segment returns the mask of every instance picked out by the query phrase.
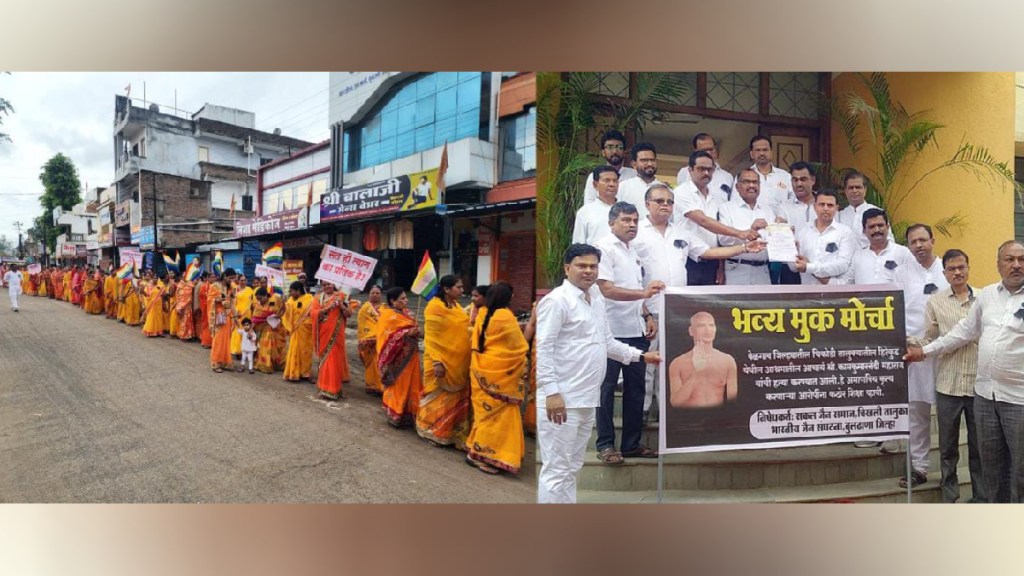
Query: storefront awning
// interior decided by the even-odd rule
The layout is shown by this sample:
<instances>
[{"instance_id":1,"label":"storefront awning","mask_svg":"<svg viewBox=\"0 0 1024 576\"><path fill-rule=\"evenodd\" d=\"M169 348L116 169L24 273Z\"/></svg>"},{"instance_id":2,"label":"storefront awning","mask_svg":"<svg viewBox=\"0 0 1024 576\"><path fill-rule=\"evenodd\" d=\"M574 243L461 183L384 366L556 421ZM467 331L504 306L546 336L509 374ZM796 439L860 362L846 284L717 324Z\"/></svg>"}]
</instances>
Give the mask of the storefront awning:
<instances>
[{"instance_id":1,"label":"storefront awning","mask_svg":"<svg viewBox=\"0 0 1024 576\"><path fill-rule=\"evenodd\" d=\"M511 212L536 209L536 198L530 198L521 200L455 207L450 205L446 215L456 217L473 217L505 212Z\"/></svg>"}]
</instances>

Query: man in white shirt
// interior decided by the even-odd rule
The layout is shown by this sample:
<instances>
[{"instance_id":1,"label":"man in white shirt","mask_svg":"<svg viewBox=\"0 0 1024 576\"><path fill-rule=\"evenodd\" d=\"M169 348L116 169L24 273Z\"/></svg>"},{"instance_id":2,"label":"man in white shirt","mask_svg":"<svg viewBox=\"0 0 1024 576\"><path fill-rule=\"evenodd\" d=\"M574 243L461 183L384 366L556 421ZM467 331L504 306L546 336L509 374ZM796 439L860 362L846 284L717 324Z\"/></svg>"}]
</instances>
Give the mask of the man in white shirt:
<instances>
[{"instance_id":1,"label":"man in white shirt","mask_svg":"<svg viewBox=\"0 0 1024 576\"><path fill-rule=\"evenodd\" d=\"M718 221L718 213L722 203L716 195L712 194L709 185L714 167L714 160L707 151L697 151L690 154L688 164L690 171L690 180L674 190L675 207L674 216L676 221L685 223L687 230L699 237L710 247L718 244L718 235L732 236L747 241L753 241L760 238L755 230L737 230ZM724 283L724 271L720 262L708 261L696 262L687 261L688 285L712 285Z\"/></svg>"},{"instance_id":2,"label":"man in white shirt","mask_svg":"<svg viewBox=\"0 0 1024 576\"><path fill-rule=\"evenodd\" d=\"M761 229L777 219L776 212L761 201L759 192L760 180L754 169L744 169L737 175L736 190L741 202L730 202L720 206L719 219L722 224L741 230L746 229ZM724 266L726 285L770 285L771 281L768 268L767 252L759 252L751 254L737 255L726 260ZM720 246L734 246L747 243L732 236L720 235L718 239Z\"/></svg>"},{"instance_id":3,"label":"man in white shirt","mask_svg":"<svg viewBox=\"0 0 1024 576\"><path fill-rule=\"evenodd\" d=\"M975 423L978 433L983 478L986 485L985 494L990 503L1024 502L1024 244L1017 240L1009 240L1000 246L997 253L997 267L1002 281L982 289L965 318L945 335L921 348L910 346L904 360L914 362L951 352L973 341L978 341L978 364L974 403Z\"/></svg>"},{"instance_id":4,"label":"man in white shirt","mask_svg":"<svg viewBox=\"0 0 1024 576\"><path fill-rule=\"evenodd\" d=\"M757 135L752 138L749 145L749 151L750 159L755 163L750 167L756 170L761 179L761 193L763 202L773 207L779 206L793 202L795 198L793 193L790 174L786 171L773 165L772 161L773 157L772 143L769 137L762 135Z\"/></svg>"},{"instance_id":5,"label":"man in white shirt","mask_svg":"<svg viewBox=\"0 0 1024 576\"><path fill-rule=\"evenodd\" d=\"M640 361L652 364L661 362L658 353L646 353L615 340L610 332L605 311L605 301L596 285L601 254L594 246L574 244L567 249L564 258L565 281L538 302L535 339L536 353L538 445L542 461L538 485L538 503L574 503L576 499L576 475L582 466L586 449L595 421L595 408L600 405L601 382L605 379L608 357L626 364Z\"/></svg>"},{"instance_id":6,"label":"man in white shirt","mask_svg":"<svg viewBox=\"0 0 1024 576\"><path fill-rule=\"evenodd\" d=\"M869 243L860 224L863 218L864 211L878 207L865 201L867 190L866 185L867 179L862 173L855 171L849 171L843 175L843 191L849 205L836 216L838 221L853 230L861 248L866 248ZM895 239L890 230L889 240L895 243Z\"/></svg>"},{"instance_id":7,"label":"man in white shirt","mask_svg":"<svg viewBox=\"0 0 1024 576\"><path fill-rule=\"evenodd\" d=\"M734 176L722 168L718 162L717 144L713 137L709 134L701 132L694 136L692 140L692 151L704 151L709 153L714 163L714 171L708 186L712 193L720 198L720 202L729 202L735 197L733 188ZM677 175L677 188L690 180L690 173L688 165L683 165Z\"/></svg>"},{"instance_id":8,"label":"man in white shirt","mask_svg":"<svg viewBox=\"0 0 1024 576\"><path fill-rule=\"evenodd\" d=\"M597 284L606 300L606 310L610 331L617 341L642 351L647 351L651 340L656 336L657 326L644 301L659 293L666 286L660 281L653 281L644 287L641 262L634 243L638 226L637 212L634 206L626 202L618 202L612 208L609 214L611 234L603 238L594 246L602 252ZM645 392L645 371L643 365L624 363L608 358L606 374L601 386L601 403L597 411L597 442L598 458L606 464L618 465L627 457L652 458L657 457L657 452L640 444L644 424L643 407ZM615 392L620 370L622 374L622 436L619 451L615 449L616 434L613 421Z\"/></svg>"},{"instance_id":9,"label":"man in white shirt","mask_svg":"<svg viewBox=\"0 0 1024 576\"><path fill-rule=\"evenodd\" d=\"M624 165L625 138L622 133L613 129L607 131L603 134L600 142L602 155L607 165L611 166L618 171L620 183L636 176L636 171ZM584 205L597 200L598 194L594 184L594 177L593 172L588 178L584 192Z\"/></svg>"},{"instance_id":10,"label":"man in white shirt","mask_svg":"<svg viewBox=\"0 0 1024 576\"><path fill-rule=\"evenodd\" d=\"M608 166L600 166L594 170L591 176L596 183L598 194L598 201L582 205L577 211L573 231L572 242L593 245L597 240L610 233L608 222L609 211L617 199L619 176L614 167Z\"/></svg>"},{"instance_id":11,"label":"man in white shirt","mask_svg":"<svg viewBox=\"0 0 1024 576\"><path fill-rule=\"evenodd\" d=\"M763 252L763 245L760 241L723 247L710 247L682 223L673 221L674 195L666 184L656 181L647 191L645 200L648 206L649 215L647 219L640 222L634 246L641 261L644 285L660 280L665 286L679 288L687 286L687 262L700 259L708 260L740 257L748 253ZM657 366L649 365L647 369L644 408L645 419L653 404L654 385L657 380ZM659 293L648 301L647 305L652 314L656 325L663 295ZM657 350L658 339L651 341L650 351Z\"/></svg>"},{"instance_id":12,"label":"man in white shirt","mask_svg":"<svg viewBox=\"0 0 1024 576\"><path fill-rule=\"evenodd\" d=\"M904 294L905 327L908 340L916 344L916 338L923 338L925 331L924 310L926 303L923 283L913 268L917 266L915 258L907 248L889 240L890 230L887 212L877 208L872 208L863 213L863 229L870 242L868 248L856 250L853 260L853 273L854 285L891 283L901 288ZM927 481L927 475L930 465L928 456L930 448L930 422L931 406L934 401L934 363L911 366L908 370L910 451L912 471L909 481L906 477L900 478L900 486L905 488L908 482L914 487ZM881 451L888 453L898 451L896 442L887 442ZM856 442L857 447L873 447L879 445L874 442Z\"/></svg>"},{"instance_id":13,"label":"man in white shirt","mask_svg":"<svg viewBox=\"0 0 1024 576\"><path fill-rule=\"evenodd\" d=\"M852 277L851 264L857 241L852 231L844 225L834 220L838 205L835 193L829 190L821 190L815 194L815 206L816 218L813 225L805 227L797 233L798 255L796 263L788 265L790 269L801 274L802 284L808 285L823 284L849 284Z\"/></svg>"},{"instance_id":14,"label":"man in white shirt","mask_svg":"<svg viewBox=\"0 0 1024 576\"><path fill-rule=\"evenodd\" d=\"M656 148L652 143L642 142L633 146L631 153L636 171L637 177L620 183L618 195L618 200L632 204L638 212L639 221L643 221L647 216L647 210L644 199L648 187L655 181L658 168Z\"/></svg>"},{"instance_id":15,"label":"man in white shirt","mask_svg":"<svg viewBox=\"0 0 1024 576\"><path fill-rule=\"evenodd\" d=\"M23 277L17 265L12 265L10 270L4 274L4 280L8 287L9 296L11 304L11 309L15 312L19 312L18 298L22 291L22 281Z\"/></svg>"},{"instance_id":16,"label":"man in white shirt","mask_svg":"<svg viewBox=\"0 0 1024 576\"><path fill-rule=\"evenodd\" d=\"M791 180L795 201L791 203L784 203L776 221L789 223L796 233L802 228L812 225L816 218L816 213L814 209L814 187L816 183L816 174L812 165L803 161L798 161L790 166ZM801 284L801 279L799 274L791 270L786 266L775 267L770 265L769 269L772 275L772 284L797 285Z\"/></svg>"}]
</instances>

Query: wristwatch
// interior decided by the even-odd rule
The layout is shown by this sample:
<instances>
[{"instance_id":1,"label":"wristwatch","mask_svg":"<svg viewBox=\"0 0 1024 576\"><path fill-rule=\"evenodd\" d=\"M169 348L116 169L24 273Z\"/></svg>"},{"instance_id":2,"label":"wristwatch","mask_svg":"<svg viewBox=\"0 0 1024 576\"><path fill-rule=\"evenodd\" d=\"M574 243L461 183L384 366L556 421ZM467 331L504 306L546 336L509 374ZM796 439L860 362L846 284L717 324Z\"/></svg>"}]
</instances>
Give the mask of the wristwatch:
<instances>
[{"instance_id":1,"label":"wristwatch","mask_svg":"<svg viewBox=\"0 0 1024 576\"><path fill-rule=\"evenodd\" d=\"M642 315L642 317L645 321L646 320L649 318L653 317L653 314L649 312L647 313Z\"/></svg>"}]
</instances>

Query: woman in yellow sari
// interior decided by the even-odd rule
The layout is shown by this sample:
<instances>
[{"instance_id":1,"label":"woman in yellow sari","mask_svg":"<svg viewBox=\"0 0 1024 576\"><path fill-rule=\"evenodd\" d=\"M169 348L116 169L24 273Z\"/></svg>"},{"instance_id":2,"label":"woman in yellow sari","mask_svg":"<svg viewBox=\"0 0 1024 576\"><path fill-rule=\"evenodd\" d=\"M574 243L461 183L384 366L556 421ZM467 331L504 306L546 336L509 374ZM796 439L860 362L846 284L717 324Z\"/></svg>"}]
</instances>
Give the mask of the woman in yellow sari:
<instances>
[{"instance_id":1,"label":"woman in yellow sari","mask_svg":"<svg viewBox=\"0 0 1024 576\"><path fill-rule=\"evenodd\" d=\"M382 292L379 286L371 286L368 301L362 305L358 313L357 323L358 345L359 356L364 366L365 391L371 395L380 396L383 391L380 380L380 376L377 366L377 353L376 349L378 325L380 314Z\"/></svg>"},{"instance_id":2,"label":"woman in yellow sari","mask_svg":"<svg viewBox=\"0 0 1024 576\"><path fill-rule=\"evenodd\" d=\"M525 409L523 415L523 423L525 432L532 436L536 436L536 348L534 345L534 337L536 330L536 302L534 302L529 320L523 331L525 339L530 347L529 358L529 363L527 367L528 379L527 377L526 400Z\"/></svg>"},{"instance_id":3,"label":"woman in yellow sari","mask_svg":"<svg viewBox=\"0 0 1024 576\"><path fill-rule=\"evenodd\" d=\"M473 425L468 444L467 462L486 473L495 474L500 470L518 474L525 452L525 445L521 409L525 394L524 380L528 345L516 318L508 308L512 295L511 286L499 282L490 287L487 294L487 313L479 318L473 333L473 349L471 366Z\"/></svg>"},{"instance_id":4,"label":"woman in yellow sari","mask_svg":"<svg viewBox=\"0 0 1024 576\"><path fill-rule=\"evenodd\" d=\"M145 320L142 330L147 337L162 337L165 330L163 302L164 288L163 283L156 279L150 270L148 281L144 290L140 291L144 298L144 306L143 316Z\"/></svg>"},{"instance_id":5,"label":"woman in yellow sari","mask_svg":"<svg viewBox=\"0 0 1024 576\"><path fill-rule=\"evenodd\" d=\"M252 319L252 305L254 293L253 289L248 283L247 278L243 275L239 274L235 296L235 329L232 335L231 342L231 354L234 356L241 356L241 334L239 331L242 327L241 323L243 319Z\"/></svg>"},{"instance_id":6,"label":"woman in yellow sari","mask_svg":"<svg viewBox=\"0 0 1024 576\"><path fill-rule=\"evenodd\" d=\"M123 321L129 326L138 326L141 322L141 302L138 289L133 283L132 278L122 280L122 300L119 311L122 315Z\"/></svg>"},{"instance_id":7,"label":"woman in yellow sari","mask_svg":"<svg viewBox=\"0 0 1024 576\"><path fill-rule=\"evenodd\" d=\"M165 312L165 333L169 334L171 338L178 338L179 324L180 319L176 311L178 283L176 272L168 271L167 276L167 282L163 297L163 308Z\"/></svg>"},{"instance_id":8,"label":"woman in yellow sari","mask_svg":"<svg viewBox=\"0 0 1024 576\"><path fill-rule=\"evenodd\" d=\"M435 445L442 446L453 445L464 450L469 432L469 366L470 362L469 317L464 309L458 303L463 293L463 282L455 276L448 275L440 278L438 295L428 303L424 312L423 390L416 420L416 429L420 436Z\"/></svg>"},{"instance_id":9,"label":"woman in yellow sari","mask_svg":"<svg viewBox=\"0 0 1024 576\"><path fill-rule=\"evenodd\" d=\"M88 314L97 315L102 313L101 289L102 289L100 275L97 271L94 275L90 276L84 281L83 294L85 302L83 307Z\"/></svg>"},{"instance_id":10,"label":"woman in yellow sari","mask_svg":"<svg viewBox=\"0 0 1024 576\"><path fill-rule=\"evenodd\" d=\"M229 268L224 271L223 276L211 284L208 291L208 323L212 339L212 343L210 351L210 363L214 372L222 373L225 368L231 368L233 363L230 353L231 334L234 330L233 313L233 293L232 282L235 276L234 270Z\"/></svg>"},{"instance_id":11,"label":"woman in yellow sari","mask_svg":"<svg viewBox=\"0 0 1024 576\"><path fill-rule=\"evenodd\" d=\"M271 374L284 366L285 329L281 325L281 318L283 311L283 303L277 294L268 292L266 288L261 287L255 291L255 298L252 321L254 330L257 335L257 348L254 369L263 373Z\"/></svg>"},{"instance_id":12,"label":"woman in yellow sari","mask_svg":"<svg viewBox=\"0 0 1024 576\"><path fill-rule=\"evenodd\" d=\"M37 293L38 297L48 297L48 272L44 269L39 275L39 279Z\"/></svg>"},{"instance_id":13,"label":"woman in yellow sari","mask_svg":"<svg viewBox=\"0 0 1024 576\"><path fill-rule=\"evenodd\" d=\"M404 290L400 287L393 287L386 293L388 308L382 308L378 322L377 351L377 364L384 390L382 397L383 407L388 423L396 428L413 424L419 409L419 400L422 388L418 344L421 332L407 308L408 299Z\"/></svg>"},{"instance_id":14,"label":"woman in yellow sari","mask_svg":"<svg viewBox=\"0 0 1024 576\"><path fill-rule=\"evenodd\" d=\"M119 317L118 306L119 308L119 298L117 293L118 287L118 283L116 275L112 272L104 278L103 290L105 307L105 314L107 319L114 319Z\"/></svg>"},{"instance_id":15,"label":"woman in yellow sari","mask_svg":"<svg viewBox=\"0 0 1024 576\"><path fill-rule=\"evenodd\" d=\"M309 379L311 375L313 348L312 325L311 313L313 297L305 292L305 287L303 283L296 281L291 284L289 291L290 296L285 306L285 310L282 320L282 324L290 337L288 345L283 378L288 381L297 382L303 379Z\"/></svg>"}]
</instances>

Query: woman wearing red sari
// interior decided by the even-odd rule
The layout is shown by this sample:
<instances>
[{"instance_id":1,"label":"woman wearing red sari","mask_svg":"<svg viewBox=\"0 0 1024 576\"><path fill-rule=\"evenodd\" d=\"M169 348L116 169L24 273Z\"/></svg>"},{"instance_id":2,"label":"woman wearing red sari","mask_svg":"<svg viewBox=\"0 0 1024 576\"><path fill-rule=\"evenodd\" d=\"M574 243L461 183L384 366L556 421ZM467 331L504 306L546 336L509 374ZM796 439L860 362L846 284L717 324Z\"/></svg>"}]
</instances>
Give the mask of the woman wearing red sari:
<instances>
[{"instance_id":1,"label":"woman wearing red sari","mask_svg":"<svg viewBox=\"0 0 1024 576\"><path fill-rule=\"evenodd\" d=\"M400 287L392 287L386 294L388 308L382 309L378 323L379 332L377 337L378 367L384 392L382 397L383 407L388 423L395 427L409 426L413 424L419 408L419 399L422 391L421 370L418 348L418 341L422 333L407 308L408 299L404 290Z\"/></svg>"},{"instance_id":2,"label":"woman wearing red sari","mask_svg":"<svg viewBox=\"0 0 1024 576\"><path fill-rule=\"evenodd\" d=\"M85 272L83 269L76 267L72 277L72 303L77 306L82 307L84 302L83 299L83 292L85 277Z\"/></svg>"},{"instance_id":3,"label":"woman wearing red sari","mask_svg":"<svg viewBox=\"0 0 1024 576\"><path fill-rule=\"evenodd\" d=\"M324 283L322 293L313 299L311 317L313 322L314 354L319 366L316 376L316 383L320 396L332 400L339 400L342 396L342 385L350 380L345 344L345 326L347 319L351 314L351 308L347 305L345 295L337 291L332 283Z\"/></svg>"}]
</instances>

